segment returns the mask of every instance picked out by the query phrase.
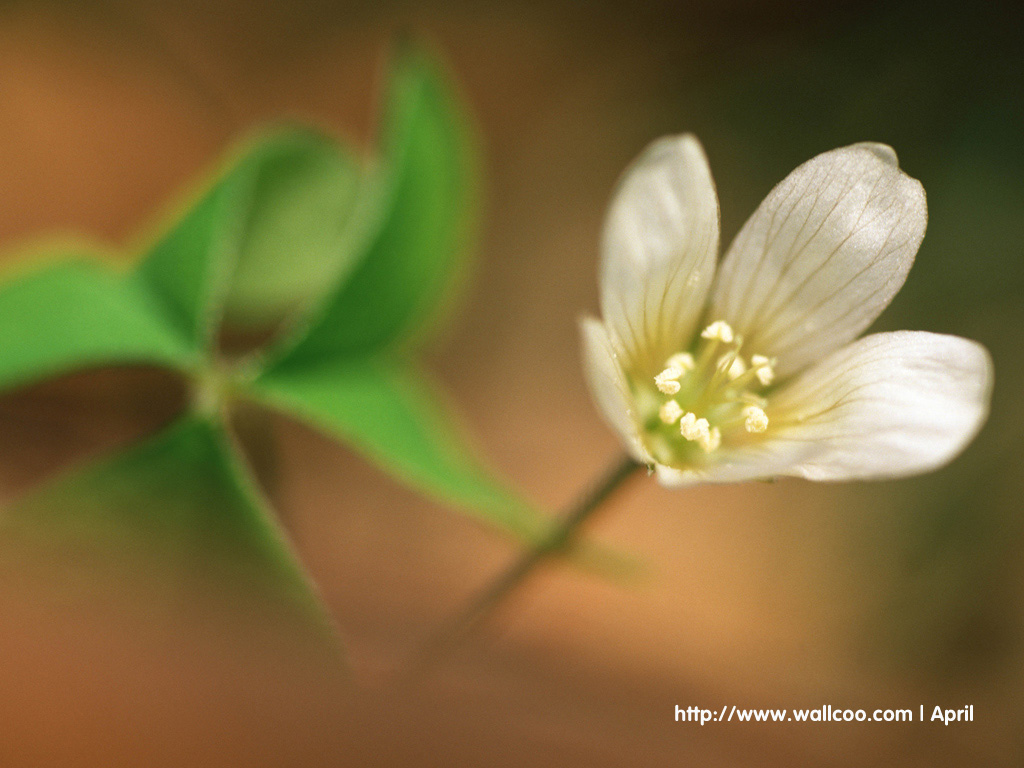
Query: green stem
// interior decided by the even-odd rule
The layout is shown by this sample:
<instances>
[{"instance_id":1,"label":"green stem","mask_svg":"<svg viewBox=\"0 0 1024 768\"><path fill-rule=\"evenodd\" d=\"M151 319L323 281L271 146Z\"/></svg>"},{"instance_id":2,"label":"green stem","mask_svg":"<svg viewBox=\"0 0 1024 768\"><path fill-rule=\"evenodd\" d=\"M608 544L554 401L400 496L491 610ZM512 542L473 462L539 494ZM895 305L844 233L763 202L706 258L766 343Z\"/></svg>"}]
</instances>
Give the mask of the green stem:
<instances>
[{"instance_id":1,"label":"green stem","mask_svg":"<svg viewBox=\"0 0 1024 768\"><path fill-rule=\"evenodd\" d=\"M410 677L425 671L453 649L502 604L515 588L527 578L545 561L570 549L579 533L581 527L625 481L643 466L626 455L618 459L592 488L584 494L556 526L536 544L476 595L463 610L453 616L433 635L424 643L408 669Z\"/></svg>"}]
</instances>

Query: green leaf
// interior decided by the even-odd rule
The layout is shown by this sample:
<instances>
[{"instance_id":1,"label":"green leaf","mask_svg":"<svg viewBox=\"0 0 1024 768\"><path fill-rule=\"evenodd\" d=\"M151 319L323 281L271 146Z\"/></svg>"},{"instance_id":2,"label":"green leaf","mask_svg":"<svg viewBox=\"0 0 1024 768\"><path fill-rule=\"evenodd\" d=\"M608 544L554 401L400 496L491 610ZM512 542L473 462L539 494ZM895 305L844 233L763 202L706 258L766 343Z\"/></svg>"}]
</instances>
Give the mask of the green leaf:
<instances>
[{"instance_id":1,"label":"green leaf","mask_svg":"<svg viewBox=\"0 0 1024 768\"><path fill-rule=\"evenodd\" d=\"M309 299L342 272L346 256L352 252L343 242L356 194L357 171L354 161L336 142L309 129L291 127L265 132L243 143L215 180L176 223L160 237L141 262L137 272L164 302L180 327L197 348L209 349L225 311L231 320L247 325L271 322Z\"/></svg>"},{"instance_id":2,"label":"green leaf","mask_svg":"<svg viewBox=\"0 0 1024 768\"><path fill-rule=\"evenodd\" d=\"M292 338L273 356L271 366L300 366L332 358L364 356L403 341L423 329L426 321L436 315L460 270L472 224L477 188L475 154L465 116L441 68L423 52L409 47L401 51L393 68L383 127L381 164L358 225L359 262Z\"/></svg>"},{"instance_id":3,"label":"green leaf","mask_svg":"<svg viewBox=\"0 0 1024 768\"><path fill-rule=\"evenodd\" d=\"M161 309L141 284L113 272L102 264L73 260L48 267L0 286L0 389L10 388L84 367L131 364L156 364L185 369L192 365L192 356L185 341L167 321Z\"/></svg>"},{"instance_id":4,"label":"green leaf","mask_svg":"<svg viewBox=\"0 0 1024 768\"><path fill-rule=\"evenodd\" d=\"M259 169L247 227L241 244L238 263L226 300L226 324L236 327L268 327L315 300L344 273L354 252L347 241L359 183L359 167L350 152L333 140L308 130L290 129L266 138L248 162L258 163Z\"/></svg>"},{"instance_id":5,"label":"green leaf","mask_svg":"<svg viewBox=\"0 0 1024 768\"><path fill-rule=\"evenodd\" d=\"M111 580L125 593L141 587L147 596L155 593L173 606L173 594L219 590L257 607L282 610L313 628L319 636L332 633L328 616L272 514L267 510L220 426L199 417L188 417L147 442L58 479L3 512L0 528L0 551L5 559L42 566L44 577L69 570L83 580L108 588Z\"/></svg>"},{"instance_id":6,"label":"green leaf","mask_svg":"<svg viewBox=\"0 0 1024 768\"><path fill-rule=\"evenodd\" d=\"M161 301L178 329L196 350L205 350L211 346L218 320L218 306L222 301L237 256L236 245L244 224L244 210L248 203L252 184L252 169L244 162L237 171L218 181L152 248L138 266L137 275Z\"/></svg>"},{"instance_id":7,"label":"green leaf","mask_svg":"<svg viewBox=\"0 0 1024 768\"><path fill-rule=\"evenodd\" d=\"M280 369L263 375L250 385L248 394L264 404L292 415L329 435L349 443L374 462L407 483L448 504L455 505L504 530L533 541L545 527L543 519L475 460L474 456L455 427L453 416L422 376L407 364L371 360L350 362L330 361L299 371Z\"/></svg>"}]
</instances>

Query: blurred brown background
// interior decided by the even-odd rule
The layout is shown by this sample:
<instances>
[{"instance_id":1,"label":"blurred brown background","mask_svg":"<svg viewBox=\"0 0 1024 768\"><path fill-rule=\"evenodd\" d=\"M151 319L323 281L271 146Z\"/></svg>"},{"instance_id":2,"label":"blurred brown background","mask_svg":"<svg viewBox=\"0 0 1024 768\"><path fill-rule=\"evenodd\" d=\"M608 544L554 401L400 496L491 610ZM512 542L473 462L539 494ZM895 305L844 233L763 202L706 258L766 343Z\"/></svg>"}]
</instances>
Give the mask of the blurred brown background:
<instances>
[{"instance_id":1,"label":"blurred brown background","mask_svg":"<svg viewBox=\"0 0 1024 768\"><path fill-rule=\"evenodd\" d=\"M292 114L364 143L371 135L379 76L393 32L410 29L430 37L451 63L477 120L486 162L487 197L475 281L430 360L490 461L547 509L562 507L616 455L617 445L588 401L578 363L576 317L596 310L597 239L609 190L626 163L657 135L692 129L705 144L719 188L726 243L774 182L819 151L862 140L889 142L929 193L930 228L907 285L876 326L955 333L983 341L996 358L993 418L975 444L949 468L923 478L879 484L817 485L795 481L669 493L643 478L615 500L592 528L593 535L642 557L647 570L631 584L616 584L561 565L547 569L489 627L428 679L395 691L389 675L436 624L516 554L507 542L398 486L344 450L306 430L279 422L271 487L279 508L348 640L358 691L348 694L286 648L248 647L245 632L184 608L179 621L149 623L89 609L64 614L15 583L0 586L0 766L265 765L907 766L1018 765L1024 751L1020 722L1024 685L1024 544L1021 381L1024 297L1024 79L1018 41L1022 17L951 4L708 0L630 4L548 2L332 3L325 0L55 1L0 2L0 240L10 248L46 232L75 232L116 246L131 245L159 211L241 131L263 119ZM168 378L143 370L80 374L0 398L0 493L8 500L62 468L153 431L174 413L182 394ZM966 724L675 724L675 705L708 707L958 708L973 703L976 721Z\"/></svg>"}]
</instances>

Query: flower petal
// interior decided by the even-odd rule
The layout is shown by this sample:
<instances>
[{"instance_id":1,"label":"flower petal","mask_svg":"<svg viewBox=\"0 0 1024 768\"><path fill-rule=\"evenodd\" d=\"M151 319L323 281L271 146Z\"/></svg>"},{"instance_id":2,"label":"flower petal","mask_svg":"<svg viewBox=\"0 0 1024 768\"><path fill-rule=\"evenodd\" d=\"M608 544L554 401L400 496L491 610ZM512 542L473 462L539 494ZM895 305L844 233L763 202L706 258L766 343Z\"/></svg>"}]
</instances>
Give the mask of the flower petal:
<instances>
[{"instance_id":1,"label":"flower petal","mask_svg":"<svg viewBox=\"0 0 1024 768\"><path fill-rule=\"evenodd\" d=\"M704 465L681 469L659 465L655 466L657 478L661 485L668 488L682 488L704 483L734 483L755 480L769 480L780 475L795 474L792 470L799 462L812 454L815 446L803 443L791 443L775 440L769 440L739 448L723 447L714 453L713 460Z\"/></svg>"},{"instance_id":2,"label":"flower petal","mask_svg":"<svg viewBox=\"0 0 1024 768\"><path fill-rule=\"evenodd\" d=\"M621 344L629 365L652 375L668 356L687 346L703 308L713 278L719 238L719 216L718 201L707 161L699 142L691 134L655 140L625 173L613 198L603 232L601 278L603 318Z\"/></svg>"},{"instance_id":3,"label":"flower petal","mask_svg":"<svg viewBox=\"0 0 1024 768\"><path fill-rule=\"evenodd\" d=\"M779 358L775 370L785 377L852 340L876 318L902 286L924 234L927 217L925 194L919 182L900 171L894 151L885 145L864 143L827 152L803 164L774 188L738 234L724 258L712 298L710 319L728 320L751 352Z\"/></svg>"},{"instance_id":4,"label":"flower petal","mask_svg":"<svg viewBox=\"0 0 1024 768\"><path fill-rule=\"evenodd\" d=\"M639 462L651 464L652 460L641 440L631 393L616 352L604 324L593 318L583 318L580 322L583 345L583 360L585 376L595 403L608 424L622 439L629 454Z\"/></svg>"},{"instance_id":5,"label":"flower petal","mask_svg":"<svg viewBox=\"0 0 1024 768\"><path fill-rule=\"evenodd\" d=\"M835 353L814 366L773 396L769 405L774 435L762 447L794 463L779 474L797 475L814 480L840 480L898 477L932 470L952 460L966 446L983 424L988 412L993 373L991 359L982 345L958 337L908 331L870 335Z\"/></svg>"}]
</instances>

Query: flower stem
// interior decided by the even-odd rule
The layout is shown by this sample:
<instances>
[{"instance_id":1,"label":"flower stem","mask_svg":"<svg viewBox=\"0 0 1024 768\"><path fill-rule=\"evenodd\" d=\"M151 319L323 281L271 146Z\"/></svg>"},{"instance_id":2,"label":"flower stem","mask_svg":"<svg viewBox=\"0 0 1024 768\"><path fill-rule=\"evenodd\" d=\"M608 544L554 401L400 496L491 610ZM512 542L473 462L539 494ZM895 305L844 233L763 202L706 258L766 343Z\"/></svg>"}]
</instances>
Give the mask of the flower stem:
<instances>
[{"instance_id":1,"label":"flower stem","mask_svg":"<svg viewBox=\"0 0 1024 768\"><path fill-rule=\"evenodd\" d=\"M583 525L624 482L643 466L627 455L618 458L592 488L582 495L552 530L480 591L462 610L451 617L424 643L408 668L406 677L413 677L425 671L452 650L501 605L514 589L534 572L545 561L570 549Z\"/></svg>"}]
</instances>

